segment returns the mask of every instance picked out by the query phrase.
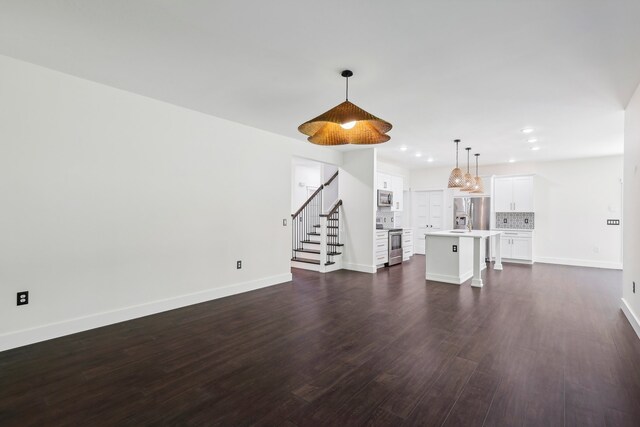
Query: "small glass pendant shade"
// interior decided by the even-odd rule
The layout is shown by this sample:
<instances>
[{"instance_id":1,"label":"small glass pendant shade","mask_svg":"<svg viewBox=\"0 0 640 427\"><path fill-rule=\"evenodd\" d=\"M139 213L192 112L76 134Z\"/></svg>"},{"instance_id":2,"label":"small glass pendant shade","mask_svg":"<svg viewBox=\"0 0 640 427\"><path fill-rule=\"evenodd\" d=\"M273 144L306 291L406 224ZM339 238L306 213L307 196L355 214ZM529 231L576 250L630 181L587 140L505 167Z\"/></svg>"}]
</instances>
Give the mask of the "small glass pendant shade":
<instances>
[{"instance_id":1,"label":"small glass pendant shade","mask_svg":"<svg viewBox=\"0 0 640 427\"><path fill-rule=\"evenodd\" d=\"M462 170L458 166L458 143L461 141L457 139L453 141L456 143L456 167L452 171L449 178L448 183L448 188L462 188L464 183L464 176Z\"/></svg>"},{"instance_id":2,"label":"small glass pendant shade","mask_svg":"<svg viewBox=\"0 0 640 427\"><path fill-rule=\"evenodd\" d=\"M464 176L461 169L456 167L452 171L449 178L448 184L448 188L460 188L463 186L464 180Z\"/></svg>"},{"instance_id":3,"label":"small glass pendant shade","mask_svg":"<svg viewBox=\"0 0 640 427\"><path fill-rule=\"evenodd\" d=\"M463 185L461 189L460 188L461 191L470 192L474 190L475 184L475 180L473 176L468 172L464 175Z\"/></svg>"},{"instance_id":4,"label":"small glass pendant shade","mask_svg":"<svg viewBox=\"0 0 640 427\"><path fill-rule=\"evenodd\" d=\"M484 193L484 187L483 182L481 177L477 176L475 178L474 177L475 183L473 191L470 192L472 193Z\"/></svg>"},{"instance_id":5,"label":"small glass pendant shade","mask_svg":"<svg viewBox=\"0 0 640 427\"><path fill-rule=\"evenodd\" d=\"M471 148L467 146L466 150L468 154L467 171L464 175L462 188L460 188L461 191L470 192L474 190L475 183L475 179L473 177L470 173L469 168L469 155Z\"/></svg>"},{"instance_id":6,"label":"small glass pendant shade","mask_svg":"<svg viewBox=\"0 0 640 427\"><path fill-rule=\"evenodd\" d=\"M476 175L474 178L475 182L474 187L471 193L484 193L484 187L482 179L478 174L478 159L480 155L480 154L476 153L475 155L476 161Z\"/></svg>"}]
</instances>

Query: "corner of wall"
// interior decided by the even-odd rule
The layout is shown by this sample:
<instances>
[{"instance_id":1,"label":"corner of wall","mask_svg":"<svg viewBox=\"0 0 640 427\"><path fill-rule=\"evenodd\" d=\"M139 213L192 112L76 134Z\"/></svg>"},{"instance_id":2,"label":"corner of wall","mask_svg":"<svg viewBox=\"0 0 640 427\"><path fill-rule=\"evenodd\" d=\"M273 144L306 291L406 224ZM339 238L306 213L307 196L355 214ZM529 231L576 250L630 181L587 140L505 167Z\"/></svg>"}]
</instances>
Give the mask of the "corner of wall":
<instances>
[{"instance_id":1,"label":"corner of wall","mask_svg":"<svg viewBox=\"0 0 640 427\"><path fill-rule=\"evenodd\" d=\"M640 128L640 85L632 97L625 111L624 138L624 164L623 195L624 204L623 211L623 289L621 308L640 339L640 295L635 288L640 285L640 267L637 262L640 257Z\"/></svg>"}]
</instances>

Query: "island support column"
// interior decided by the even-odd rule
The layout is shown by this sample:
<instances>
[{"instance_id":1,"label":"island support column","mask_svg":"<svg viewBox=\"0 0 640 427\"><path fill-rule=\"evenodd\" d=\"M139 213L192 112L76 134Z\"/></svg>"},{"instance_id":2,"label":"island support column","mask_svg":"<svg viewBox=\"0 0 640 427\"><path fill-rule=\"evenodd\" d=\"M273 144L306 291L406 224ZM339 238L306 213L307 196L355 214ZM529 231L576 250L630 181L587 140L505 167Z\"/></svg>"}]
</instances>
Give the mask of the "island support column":
<instances>
[{"instance_id":1,"label":"island support column","mask_svg":"<svg viewBox=\"0 0 640 427\"><path fill-rule=\"evenodd\" d=\"M474 238L473 270L473 278L471 282L471 287L483 287L481 263L484 262L483 255L481 249L481 245L485 243L485 238Z\"/></svg>"},{"instance_id":2,"label":"island support column","mask_svg":"<svg viewBox=\"0 0 640 427\"><path fill-rule=\"evenodd\" d=\"M495 246L496 249L495 258L494 270L503 270L503 266L501 261L501 244L500 235L495 235L497 236L493 236L497 239Z\"/></svg>"}]
</instances>

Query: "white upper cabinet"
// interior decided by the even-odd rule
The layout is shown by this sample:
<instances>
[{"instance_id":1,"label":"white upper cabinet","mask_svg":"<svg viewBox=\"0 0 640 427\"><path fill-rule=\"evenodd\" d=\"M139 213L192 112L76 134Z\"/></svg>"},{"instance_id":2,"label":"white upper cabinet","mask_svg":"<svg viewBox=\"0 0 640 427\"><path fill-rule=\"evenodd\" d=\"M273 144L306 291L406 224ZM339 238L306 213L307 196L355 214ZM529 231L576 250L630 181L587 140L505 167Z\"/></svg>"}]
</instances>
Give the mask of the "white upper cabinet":
<instances>
[{"instance_id":1,"label":"white upper cabinet","mask_svg":"<svg viewBox=\"0 0 640 427\"><path fill-rule=\"evenodd\" d=\"M393 202L392 211L403 211L403 201L404 197L403 192L403 178L396 176L391 176L391 189L393 193Z\"/></svg>"},{"instance_id":2,"label":"white upper cabinet","mask_svg":"<svg viewBox=\"0 0 640 427\"><path fill-rule=\"evenodd\" d=\"M496 178L494 182L494 193L493 197L494 201L494 208L495 212L508 212L512 210L513 194L513 184L510 178Z\"/></svg>"},{"instance_id":3,"label":"white upper cabinet","mask_svg":"<svg viewBox=\"0 0 640 427\"><path fill-rule=\"evenodd\" d=\"M513 182L513 199L514 207L513 211L518 212L534 212L534 205L533 201L534 197L533 192L533 176L526 176L524 177L516 177L512 178Z\"/></svg>"},{"instance_id":4,"label":"white upper cabinet","mask_svg":"<svg viewBox=\"0 0 640 427\"><path fill-rule=\"evenodd\" d=\"M494 208L495 212L534 212L533 193L533 176L520 176L518 177L502 177L494 179Z\"/></svg>"},{"instance_id":5,"label":"white upper cabinet","mask_svg":"<svg viewBox=\"0 0 640 427\"><path fill-rule=\"evenodd\" d=\"M392 191L392 179L391 175L389 175L382 173L378 173L377 180L377 189L384 190L388 190Z\"/></svg>"},{"instance_id":6,"label":"white upper cabinet","mask_svg":"<svg viewBox=\"0 0 640 427\"><path fill-rule=\"evenodd\" d=\"M394 176L383 173L377 173L377 189L382 190L393 191L393 206L391 207L391 211L403 211L404 200L403 189L404 189L403 182L403 178L398 176Z\"/></svg>"}]
</instances>

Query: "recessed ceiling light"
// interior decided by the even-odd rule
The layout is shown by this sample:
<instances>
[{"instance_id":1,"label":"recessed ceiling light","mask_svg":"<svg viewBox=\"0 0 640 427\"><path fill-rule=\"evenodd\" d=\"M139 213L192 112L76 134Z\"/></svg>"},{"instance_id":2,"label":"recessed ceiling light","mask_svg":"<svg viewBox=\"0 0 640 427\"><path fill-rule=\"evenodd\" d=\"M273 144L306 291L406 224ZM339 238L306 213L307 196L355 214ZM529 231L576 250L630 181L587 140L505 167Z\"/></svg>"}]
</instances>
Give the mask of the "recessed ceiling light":
<instances>
[{"instance_id":1,"label":"recessed ceiling light","mask_svg":"<svg viewBox=\"0 0 640 427\"><path fill-rule=\"evenodd\" d=\"M533 132L533 129L531 128L525 128L520 131L523 133L528 134Z\"/></svg>"},{"instance_id":2,"label":"recessed ceiling light","mask_svg":"<svg viewBox=\"0 0 640 427\"><path fill-rule=\"evenodd\" d=\"M508 162L510 163L514 163L515 161L515 159L509 159Z\"/></svg>"},{"instance_id":3,"label":"recessed ceiling light","mask_svg":"<svg viewBox=\"0 0 640 427\"><path fill-rule=\"evenodd\" d=\"M529 143L534 143L538 141L538 139L536 138L531 138L526 141Z\"/></svg>"},{"instance_id":4,"label":"recessed ceiling light","mask_svg":"<svg viewBox=\"0 0 640 427\"><path fill-rule=\"evenodd\" d=\"M423 155L419 152L415 154L416 157L420 157Z\"/></svg>"},{"instance_id":5,"label":"recessed ceiling light","mask_svg":"<svg viewBox=\"0 0 640 427\"><path fill-rule=\"evenodd\" d=\"M426 160L429 162L433 162L435 160L431 157L430 157Z\"/></svg>"},{"instance_id":6,"label":"recessed ceiling light","mask_svg":"<svg viewBox=\"0 0 640 427\"><path fill-rule=\"evenodd\" d=\"M532 152L533 151L537 151L540 150L540 147L538 146L533 146L535 147L531 147Z\"/></svg>"},{"instance_id":7,"label":"recessed ceiling light","mask_svg":"<svg viewBox=\"0 0 640 427\"><path fill-rule=\"evenodd\" d=\"M406 146L401 146L400 149L402 151L407 151L408 147Z\"/></svg>"}]
</instances>

